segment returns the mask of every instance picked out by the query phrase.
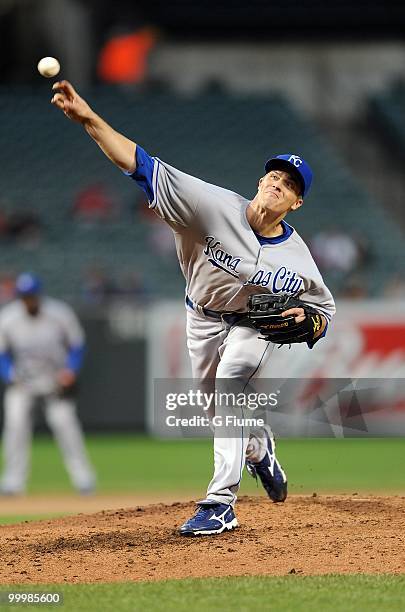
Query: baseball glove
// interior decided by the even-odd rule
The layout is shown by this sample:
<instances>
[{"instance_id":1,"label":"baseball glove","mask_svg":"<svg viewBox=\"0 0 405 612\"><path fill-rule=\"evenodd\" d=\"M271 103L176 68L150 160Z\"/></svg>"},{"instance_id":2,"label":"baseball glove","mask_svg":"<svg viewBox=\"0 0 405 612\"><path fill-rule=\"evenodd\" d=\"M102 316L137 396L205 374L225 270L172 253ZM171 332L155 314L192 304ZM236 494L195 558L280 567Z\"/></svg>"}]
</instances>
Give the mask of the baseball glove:
<instances>
[{"instance_id":1,"label":"baseball glove","mask_svg":"<svg viewBox=\"0 0 405 612\"><path fill-rule=\"evenodd\" d=\"M249 296L247 317L251 325L261 333L264 339L280 345L307 342L313 345L316 341L314 336L321 329L322 323L322 318L318 311L297 298L285 296L276 297L270 294L258 294ZM306 315L305 319L301 323L296 323L293 315L282 317L281 313L291 308L303 308Z\"/></svg>"}]
</instances>

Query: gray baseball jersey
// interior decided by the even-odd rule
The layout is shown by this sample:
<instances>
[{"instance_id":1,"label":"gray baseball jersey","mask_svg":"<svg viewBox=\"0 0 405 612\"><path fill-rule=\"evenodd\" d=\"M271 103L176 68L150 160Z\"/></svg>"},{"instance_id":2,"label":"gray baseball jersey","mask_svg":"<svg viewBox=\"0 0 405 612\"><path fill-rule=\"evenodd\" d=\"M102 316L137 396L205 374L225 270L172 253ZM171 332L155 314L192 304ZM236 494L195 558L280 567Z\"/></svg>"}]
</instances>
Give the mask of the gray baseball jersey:
<instances>
[{"instance_id":1,"label":"gray baseball jersey","mask_svg":"<svg viewBox=\"0 0 405 612\"><path fill-rule=\"evenodd\" d=\"M246 217L246 211L250 201L234 192L208 183L184 173L156 158L150 157L138 144L136 154L138 167L132 177L147 193L150 207L171 226L174 233L179 262L187 284L187 293L197 305L213 310L224 312L246 312L248 295L267 292L272 294L298 296L305 302L316 307L329 321L335 312L334 301L305 243L294 228L282 220L283 235L275 238L262 238L253 231Z\"/></svg>"},{"instance_id":2,"label":"gray baseball jersey","mask_svg":"<svg viewBox=\"0 0 405 612\"><path fill-rule=\"evenodd\" d=\"M149 155L138 144L136 152L137 169L131 176L147 193L150 207L171 226L174 233L179 262L186 280L187 304L187 344L192 364L193 375L203 385L211 385L212 381L243 381L243 390L254 377L258 377L274 351L274 344L260 340L257 330L245 327L227 325L224 320L201 308L217 312L244 312L247 308L248 295L267 292L277 295L299 296L302 300L318 309L329 321L335 311L334 301L317 268L307 247L294 228L282 220L283 235L275 238L265 238L255 233L248 222L246 212L250 202L238 194L192 177ZM213 477L208 487L206 499L213 502L234 504L239 486L246 453L252 458L256 452L256 461L261 461L263 449L254 444L258 432L242 426L230 436L214 435L215 468ZM215 404L215 414L227 414L228 408ZM243 408L231 406L229 416L243 412Z\"/></svg>"},{"instance_id":3,"label":"gray baseball jersey","mask_svg":"<svg viewBox=\"0 0 405 612\"><path fill-rule=\"evenodd\" d=\"M56 374L65 364L68 348L82 345L84 341L84 333L74 312L66 303L50 298L42 298L40 310L37 316L30 316L22 302L18 300L7 305L0 311L0 352L11 351L13 358L15 379L21 385L34 394L44 394L52 392L57 388Z\"/></svg>"}]
</instances>

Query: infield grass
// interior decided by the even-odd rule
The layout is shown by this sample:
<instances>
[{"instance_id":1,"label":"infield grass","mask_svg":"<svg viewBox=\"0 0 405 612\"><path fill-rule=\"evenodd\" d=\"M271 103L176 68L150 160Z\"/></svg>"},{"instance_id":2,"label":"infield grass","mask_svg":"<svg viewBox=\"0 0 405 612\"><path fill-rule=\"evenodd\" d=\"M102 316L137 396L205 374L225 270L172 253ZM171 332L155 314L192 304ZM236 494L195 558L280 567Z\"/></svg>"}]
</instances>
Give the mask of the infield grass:
<instances>
[{"instance_id":1,"label":"infield grass","mask_svg":"<svg viewBox=\"0 0 405 612\"><path fill-rule=\"evenodd\" d=\"M355 575L297 576L280 577L241 577L173 580L153 582L129 583L61 585L3 586L1 590L40 592L58 591L63 593L64 599L61 609L67 612L111 611L124 612L145 610L149 612L179 612L242 611L263 610L301 612L359 612L404 611L405 593L405 576L379 575ZM24 609L34 610L38 607L24 605Z\"/></svg>"},{"instance_id":2,"label":"infield grass","mask_svg":"<svg viewBox=\"0 0 405 612\"><path fill-rule=\"evenodd\" d=\"M390 493L405 494L405 438L319 439L284 439L278 441L277 455L288 475L290 493L354 493ZM98 491L103 492L182 492L200 495L204 492L212 474L213 462L212 442L208 440L189 440L167 441L132 435L89 435L87 439L87 446L98 475ZM48 435L35 438L33 446L32 471L28 492L68 492L72 490L54 441ZM245 475L242 483L241 494L257 493L262 491L249 476Z\"/></svg>"}]
</instances>

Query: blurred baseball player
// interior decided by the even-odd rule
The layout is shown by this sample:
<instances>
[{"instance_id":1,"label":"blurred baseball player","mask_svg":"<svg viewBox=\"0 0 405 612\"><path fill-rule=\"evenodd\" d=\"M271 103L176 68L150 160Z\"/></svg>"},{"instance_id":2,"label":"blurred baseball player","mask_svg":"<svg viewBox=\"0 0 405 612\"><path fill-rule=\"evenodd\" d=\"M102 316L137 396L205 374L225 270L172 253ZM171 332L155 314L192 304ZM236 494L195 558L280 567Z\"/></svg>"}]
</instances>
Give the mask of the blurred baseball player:
<instances>
[{"instance_id":1,"label":"blurred baseball player","mask_svg":"<svg viewBox=\"0 0 405 612\"><path fill-rule=\"evenodd\" d=\"M60 447L66 468L73 484L80 493L86 494L93 491L95 484L95 476L86 455L81 427L77 416L73 393L77 377L82 364L85 344L84 333L75 314L67 304L42 295L40 279L33 274L23 273L16 280L17 299L4 307L0 313L0 373L5 384L3 442L4 467L0 491L4 494L18 494L24 492L28 473L30 444L32 431L32 411L37 400L44 400L46 420Z\"/></svg>"},{"instance_id":2,"label":"blurred baseball player","mask_svg":"<svg viewBox=\"0 0 405 612\"><path fill-rule=\"evenodd\" d=\"M259 338L258 329L238 323L247 317L249 299L258 295L299 297L298 306L284 310L277 322L277 331L293 325L301 338L290 342L307 340L310 348L325 334L328 323L335 311L334 302L304 242L293 228L284 221L286 214L299 208L310 187L312 173L307 163L298 155L288 154L268 160L255 197L250 201L235 193L187 175L148 153L134 142L111 128L77 93L68 81L55 83L52 101L67 117L80 123L109 159L140 185L147 194L150 206L173 229L180 265L186 280L187 341L194 377L205 383L224 381L239 381L246 387L271 357L275 344L271 339L271 323L266 323L266 342ZM214 435L214 474L207 491L206 498L198 503L196 513L179 529L182 535L216 534L237 527L234 507L245 461L250 473L259 478L272 501L284 501L287 495L287 479L275 455L274 437L268 427L259 434L241 426L231 435ZM232 406L235 414L244 416L244 407Z\"/></svg>"}]
</instances>

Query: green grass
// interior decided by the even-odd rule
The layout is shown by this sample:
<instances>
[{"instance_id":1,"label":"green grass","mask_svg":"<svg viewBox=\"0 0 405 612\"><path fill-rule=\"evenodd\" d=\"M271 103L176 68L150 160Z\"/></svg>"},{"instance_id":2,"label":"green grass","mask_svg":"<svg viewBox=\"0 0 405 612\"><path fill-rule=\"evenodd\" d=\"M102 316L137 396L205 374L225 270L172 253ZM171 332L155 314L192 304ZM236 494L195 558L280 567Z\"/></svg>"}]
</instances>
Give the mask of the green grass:
<instances>
[{"instance_id":1,"label":"green grass","mask_svg":"<svg viewBox=\"0 0 405 612\"><path fill-rule=\"evenodd\" d=\"M285 611L358 612L403 611L405 596L405 576L374 575L330 576L243 577L175 580L145 583L122 583L83 585L42 585L20 587L12 586L6 590L28 590L32 592L46 592L58 590L63 593L64 602L60 609L67 611L88 612L99 611L146 611L185 612L191 610L205 612L221 610L226 612L260 610ZM34 610L38 607L24 605L24 609Z\"/></svg>"},{"instance_id":2,"label":"green grass","mask_svg":"<svg viewBox=\"0 0 405 612\"><path fill-rule=\"evenodd\" d=\"M13 524L21 522L25 522L39 520L53 519L58 517L65 516L69 514L74 514L67 512L49 512L51 513L37 514L31 514L33 513L26 514L4 515L0 515L0 525Z\"/></svg>"},{"instance_id":3,"label":"green grass","mask_svg":"<svg viewBox=\"0 0 405 612\"><path fill-rule=\"evenodd\" d=\"M353 493L405 493L404 481L405 465L405 439L398 438L384 439L287 439L278 441L278 456L288 474L290 493L330 492ZM212 446L210 440L194 440L162 441L134 435L92 435L87 437L87 445L98 474L98 491L103 492L127 492L132 491L137 493L182 492L199 495L203 493L211 476L213 463ZM51 438L43 436L35 439L33 446L32 475L29 484L29 492L68 492L72 490L56 446ZM241 494L258 492L255 482L246 475L242 483Z\"/></svg>"}]
</instances>

